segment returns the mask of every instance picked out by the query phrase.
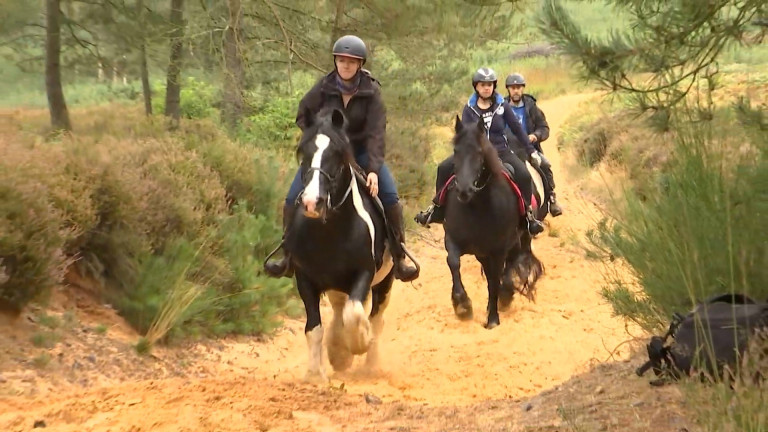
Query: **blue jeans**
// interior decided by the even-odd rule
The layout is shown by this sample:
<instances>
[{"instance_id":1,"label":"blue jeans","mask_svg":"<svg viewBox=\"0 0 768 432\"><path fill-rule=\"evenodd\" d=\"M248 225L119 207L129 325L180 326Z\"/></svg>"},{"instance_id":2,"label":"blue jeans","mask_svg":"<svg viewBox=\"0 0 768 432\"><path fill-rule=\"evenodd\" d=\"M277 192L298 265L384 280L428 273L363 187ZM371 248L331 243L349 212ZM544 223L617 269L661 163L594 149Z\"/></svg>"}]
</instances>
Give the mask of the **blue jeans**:
<instances>
[{"instance_id":1,"label":"blue jeans","mask_svg":"<svg viewBox=\"0 0 768 432\"><path fill-rule=\"evenodd\" d=\"M378 174L379 191L378 196L384 206L387 207L398 203L399 199L394 179L386 164L382 164ZM300 168L296 174L291 184L286 200L286 204L291 205L298 199L299 195L303 189L303 183L301 177ZM355 154L355 160L361 167L367 171L368 161L368 152Z\"/></svg>"}]
</instances>

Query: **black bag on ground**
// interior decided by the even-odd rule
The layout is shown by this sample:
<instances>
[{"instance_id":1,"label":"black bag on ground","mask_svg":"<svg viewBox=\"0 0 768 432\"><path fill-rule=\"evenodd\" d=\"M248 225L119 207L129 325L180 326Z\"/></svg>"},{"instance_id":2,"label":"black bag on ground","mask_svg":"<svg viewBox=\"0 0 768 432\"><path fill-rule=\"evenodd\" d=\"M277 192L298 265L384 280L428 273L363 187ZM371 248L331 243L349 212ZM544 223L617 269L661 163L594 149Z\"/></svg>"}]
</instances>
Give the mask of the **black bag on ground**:
<instances>
[{"instance_id":1,"label":"black bag on ground","mask_svg":"<svg viewBox=\"0 0 768 432\"><path fill-rule=\"evenodd\" d=\"M758 330L768 326L768 303L759 303L746 296L738 294L726 294L713 297L698 305L685 316L675 313L668 331L663 337L653 336L647 346L649 361L635 371L640 377L651 367L660 380L651 381L651 385L661 385L670 380L697 373L717 379L721 379L726 371L733 371L740 361L751 338Z\"/></svg>"}]
</instances>

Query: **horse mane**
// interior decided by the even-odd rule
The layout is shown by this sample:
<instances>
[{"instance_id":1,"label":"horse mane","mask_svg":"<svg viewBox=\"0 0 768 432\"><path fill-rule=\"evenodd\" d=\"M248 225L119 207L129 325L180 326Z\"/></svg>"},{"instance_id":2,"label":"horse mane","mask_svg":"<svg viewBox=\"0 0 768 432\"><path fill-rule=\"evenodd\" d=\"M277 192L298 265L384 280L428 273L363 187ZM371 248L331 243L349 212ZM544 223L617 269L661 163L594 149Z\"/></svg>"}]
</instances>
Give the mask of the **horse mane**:
<instances>
[{"instance_id":1,"label":"horse mane","mask_svg":"<svg viewBox=\"0 0 768 432\"><path fill-rule=\"evenodd\" d=\"M481 133L480 139L480 143L484 158L486 167L490 170L493 176L499 177L503 176L503 166L496 150L485 135Z\"/></svg>"}]
</instances>

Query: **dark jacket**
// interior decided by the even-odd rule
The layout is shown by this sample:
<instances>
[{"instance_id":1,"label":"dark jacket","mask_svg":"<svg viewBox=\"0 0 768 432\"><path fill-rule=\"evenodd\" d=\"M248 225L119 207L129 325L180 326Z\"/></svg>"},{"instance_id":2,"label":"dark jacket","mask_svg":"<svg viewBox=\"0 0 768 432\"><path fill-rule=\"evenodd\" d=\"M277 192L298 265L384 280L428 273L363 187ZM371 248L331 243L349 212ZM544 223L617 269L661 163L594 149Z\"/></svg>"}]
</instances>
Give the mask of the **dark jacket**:
<instances>
[{"instance_id":1,"label":"dark jacket","mask_svg":"<svg viewBox=\"0 0 768 432\"><path fill-rule=\"evenodd\" d=\"M500 94L495 93L496 99L492 107L493 115L490 126L486 131L489 141L493 144L497 151L510 150L505 133L508 126L517 139L526 146L527 151L529 155L533 153L535 149L524 132L520 124L508 103L504 101ZM475 125L481 118L477 104L478 95L475 92L469 99L463 111L461 120L464 125Z\"/></svg>"},{"instance_id":2,"label":"dark jacket","mask_svg":"<svg viewBox=\"0 0 768 432\"><path fill-rule=\"evenodd\" d=\"M344 109L341 93L336 84L336 72L334 71L322 78L306 94L302 99L299 105L296 123L303 131L306 125L306 113L316 115L323 107L334 107L343 111L347 119L347 134L354 149L357 154L367 152L369 157L368 172L378 173L384 161L385 151L386 111L381 95L379 82L365 72L361 72L361 78L358 90L351 98Z\"/></svg>"},{"instance_id":3,"label":"dark jacket","mask_svg":"<svg viewBox=\"0 0 768 432\"><path fill-rule=\"evenodd\" d=\"M536 136L538 140L534 144L538 151L542 151L540 143L548 139L550 131L546 118L542 110L537 106L536 99L531 95L527 94L523 94L522 99L526 115L526 126L528 133ZM505 102L510 103L509 95L504 98ZM510 143L513 148L517 147L518 143Z\"/></svg>"}]
</instances>

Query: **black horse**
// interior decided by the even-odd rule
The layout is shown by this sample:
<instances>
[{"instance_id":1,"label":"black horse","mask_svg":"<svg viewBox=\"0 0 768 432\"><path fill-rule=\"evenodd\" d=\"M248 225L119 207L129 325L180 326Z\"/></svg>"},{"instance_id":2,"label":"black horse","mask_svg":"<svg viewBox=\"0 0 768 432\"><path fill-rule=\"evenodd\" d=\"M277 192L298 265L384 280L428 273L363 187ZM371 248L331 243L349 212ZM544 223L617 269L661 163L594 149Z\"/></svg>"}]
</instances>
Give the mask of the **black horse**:
<instances>
[{"instance_id":1,"label":"black horse","mask_svg":"<svg viewBox=\"0 0 768 432\"><path fill-rule=\"evenodd\" d=\"M384 214L379 202L369 195L354 159L352 148L344 131L346 118L339 109L321 111L305 129L297 151L297 156L300 160L304 188L296 205L300 206L286 232L283 247L293 263L298 290L305 307L307 318L305 330L309 351L309 363L306 380L327 380L322 363L322 347L323 331L319 305L321 294L326 293L332 305L334 314L327 345L329 360L335 371L350 368L354 355L366 354L366 366L375 367L377 360L377 343L383 328L382 315L387 305L393 280L393 265Z\"/></svg>"},{"instance_id":2,"label":"black horse","mask_svg":"<svg viewBox=\"0 0 768 432\"><path fill-rule=\"evenodd\" d=\"M474 255L481 264L488 284L487 328L493 328L500 324L498 311L509 307L516 289L531 300L535 292L535 285L543 270L542 264L533 254L530 245L531 240L522 215L518 198L504 174L504 169L496 151L487 139L483 122L479 121L475 127L463 125L457 115L453 140L455 171L455 184L446 191L445 246L448 254L447 261L453 280L452 301L455 312L460 319L470 319L472 315L472 305L461 280L460 267L460 256L467 254Z\"/></svg>"}]
</instances>

